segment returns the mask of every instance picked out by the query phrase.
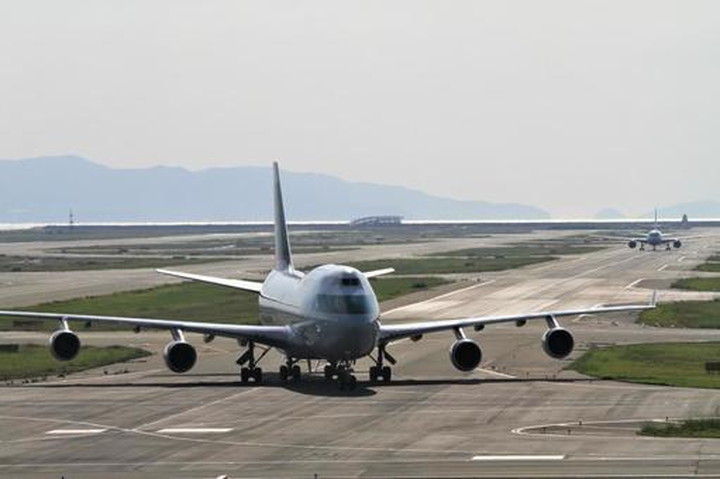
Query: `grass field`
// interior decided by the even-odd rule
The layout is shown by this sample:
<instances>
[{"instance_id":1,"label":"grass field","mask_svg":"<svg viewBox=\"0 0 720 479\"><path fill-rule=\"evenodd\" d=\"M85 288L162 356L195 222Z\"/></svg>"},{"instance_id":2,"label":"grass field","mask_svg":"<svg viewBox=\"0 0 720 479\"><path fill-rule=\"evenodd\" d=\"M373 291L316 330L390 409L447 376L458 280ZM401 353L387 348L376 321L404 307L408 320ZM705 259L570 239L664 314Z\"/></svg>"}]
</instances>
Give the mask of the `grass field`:
<instances>
[{"instance_id":1,"label":"grass field","mask_svg":"<svg viewBox=\"0 0 720 479\"><path fill-rule=\"evenodd\" d=\"M710 418L708 419L690 419L679 423L675 422L657 423L646 423L638 434L646 436L667 437L713 438L720 438L720 418Z\"/></svg>"},{"instance_id":2,"label":"grass field","mask_svg":"<svg viewBox=\"0 0 720 479\"><path fill-rule=\"evenodd\" d=\"M37 345L20 345L17 353L5 350L0 350L0 381L6 382L13 380L51 376L65 375L84 370L148 356L152 353L142 349L114 346L100 348L89 346L82 347L77 357L73 361L62 362L55 360L50 353L49 347Z\"/></svg>"},{"instance_id":3,"label":"grass field","mask_svg":"<svg viewBox=\"0 0 720 479\"><path fill-rule=\"evenodd\" d=\"M696 291L720 291L720 277L716 278L691 278L681 279L673 282L671 286L672 288Z\"/></svg>"},{"instance_id":4,"label":"grass field","mask_svg":"<svg viewBox=\"0 0 720 479\"><path fill-rule=\"evenodd\" d=\"M711 301L694 301L678 302L659 304L655 309L643 311L639 316L639 322L652 326L671 327L702 328L720 328L720 300L713 300Z\"/></svg>"},{"instance_id":5,"label":"grass field","mask_svg":"<svg viewBox=\"0 0 720 479\"><path fill-rule=\"evenodd\" d=\"M643 344L591 349L580 358L571 364L569 368L586 375L607 379L643 383L684 387L720 388L720 374L710 374L705 371L705 361L720 361L720 343L659 343L657 344Z\"/></svg>"},{"instance_id":6,"label":"grass field","mask_svg":"<svg viewBox=\"0 0 720 479\"><path fill-rule=\"evenodd\" d=\"M695 269L699 271L710 272L720 272L720 262L707 262L703 264L702 264L695 268Z\"/></svg>"},{"instance_id":7,"label":"grass field","mask_svg":"<svg viewBox=\"0 0 720 479\"><path fill-rule=\"evenodd\" d=\"M142 317L242 324L258 324L258 297L252 293L198 283L184 282L142 290L39 304L21 309L35 311L101 315ZM429 288L448 282L440 278L425 277L421 278L389 278L376 278L371 282L380 302L413 292ZM55 321L36 322L23 319L3 318L0 322L0 330L18 329L45 330L49 331L56 329L57 325ZM115 330L129 328L115 325L94 323L92 329Z\"/></svg>"},{"instance_id":8,"label":"grass field","mask_svg":"<svg viewBox=\"0 0 720 479\"><path fill-rule=\"evenodd\" d=\"M720 254L716 253L706 259L705 263L698 265L695 269L699 271L710 272L720 272Z\"/></svg>"},{"instance_id":9,"label":"grass field","mask_svg":"<svg viewBox=\"0 0 720 479\"><path fill-rule=\"evenodd\" d=\"M120 269L148 268L167 267L181 265L209 263L217 260L210 258L175 257L169 258L95 257L47 256L29 257L0 255L0 272L39 272L62 271L91 270Z\"/></svg>"}]
</instances>

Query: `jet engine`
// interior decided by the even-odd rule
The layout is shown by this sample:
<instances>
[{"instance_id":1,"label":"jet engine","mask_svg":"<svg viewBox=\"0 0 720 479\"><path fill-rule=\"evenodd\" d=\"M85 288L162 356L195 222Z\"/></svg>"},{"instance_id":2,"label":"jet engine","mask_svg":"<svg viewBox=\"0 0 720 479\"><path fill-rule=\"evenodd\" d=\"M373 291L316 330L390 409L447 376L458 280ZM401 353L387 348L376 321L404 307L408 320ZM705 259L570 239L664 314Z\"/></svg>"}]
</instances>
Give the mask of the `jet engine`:
<instances>
[{"instance_id":1,"label":"jet engine","mask_svg":"<svg viewBox=\"0 0 720 479\"><path fill-rule=\"evenodd\" d=\"M56 360L63 361L68 361L74 359L77 355L80 349L81 343L79 338L75 333L68 329L60 329L51 334L49 341L51 353Z\"/></svg>"},{"instance_id":2,"label":"jet engine","mask_svg":"<svg viewBox=\"0 0 720 479\"><path fill-rule=\"evenodd\" d=\"M183 373L188 371L195 365L197 358L197 354L195 348L185 341L171 341L165 348L163 354L164 360L168 368L175 373Z\"/></svg>"},{"instance_id":3,"label":"jet engine","mask_svg":"<svg viewBox=\"0 0 720 479\"><path fill-rule=\"evenodd\" d=\"M561 359L566 357L573 351L574 345L574 339L571 333L566 329L560 327L548 329L542 337L542 347L546 354L551 357L557 359Z\"/></svg>"},{"instance_id":4,"label":"jet engine","mask_svg":"<svg viewBox=\"0 0 720 479\"><path fill-rule=\"evenodd\" d=\"M456 369L466 372L474 369L480 364L482 357L482 353L480 347L475 341L468 339L460 339L451 346L449 353L451 362Z\"/></svg>"},{"instance_id":5,"label":"jet engine","mask_svg":"<svg viewBox=\"0 0 720 479\"><path fill-rule=\"evenodd\" d=\"M679 240L675 240L673 243L673 247L677 249L681 247L682 245L681 241Z\"/></svg>"},{"instance_id":6,"label":"jet engine","mask_svg":"<svg viewBox=\"0 0 720 479\"><path fill-rule=\"evenodd\" d=\"M628 243L628 247L632 249L636 248L637 244L638 243L634 240L630 240Z\"/></svg>"}]
</instances>

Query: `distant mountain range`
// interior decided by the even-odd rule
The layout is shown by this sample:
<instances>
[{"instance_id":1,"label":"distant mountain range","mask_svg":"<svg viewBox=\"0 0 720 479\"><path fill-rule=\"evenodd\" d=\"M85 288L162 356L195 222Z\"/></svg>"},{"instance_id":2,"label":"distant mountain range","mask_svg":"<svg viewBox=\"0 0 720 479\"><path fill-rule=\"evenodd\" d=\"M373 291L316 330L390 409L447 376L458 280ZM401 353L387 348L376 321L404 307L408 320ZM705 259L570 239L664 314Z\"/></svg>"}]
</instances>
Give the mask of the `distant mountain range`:
<instances>
[{"instance_id":1,"label":"distant mountain range","mask_svg":"<svg viewBox=\"0 0 720 479\"><path fill-rule=\"evenodd\" d=\"M113 169L76 156L59 156L0 161L0 222L43 222L66 223L71 208L78 222L204 221L266 221L272 218L270 167L212 168L195 172L175 167L156 167L141 169ZM461 201L433 196L403 187L351 182L327 175L282 171L282 178L289 219L297 221L310 220L345 220L374 215L399 215L409 219L448 220L471 219L549 219L549 213L528 205L471 201Z\"/></svg>"}]
</instances>

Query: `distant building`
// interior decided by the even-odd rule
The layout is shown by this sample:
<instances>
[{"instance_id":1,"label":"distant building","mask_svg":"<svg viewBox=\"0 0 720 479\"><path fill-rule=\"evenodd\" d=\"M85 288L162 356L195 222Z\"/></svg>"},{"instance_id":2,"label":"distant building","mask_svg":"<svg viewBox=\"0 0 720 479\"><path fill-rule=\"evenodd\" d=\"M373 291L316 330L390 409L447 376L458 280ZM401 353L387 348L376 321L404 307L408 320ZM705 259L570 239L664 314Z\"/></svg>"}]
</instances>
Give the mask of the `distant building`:
<instances>
[{"instance_id":1,"label":"distant building","mask_svg":"<svg viewBox=\"0 0 720 479\"><path fill-rule=\"evenodd\" d=\"M386 216L374 216L359 218L351 221L350 226L381 226L402 225L403 216L392 216L388 215Z\"/></svg>"}]
</instances>

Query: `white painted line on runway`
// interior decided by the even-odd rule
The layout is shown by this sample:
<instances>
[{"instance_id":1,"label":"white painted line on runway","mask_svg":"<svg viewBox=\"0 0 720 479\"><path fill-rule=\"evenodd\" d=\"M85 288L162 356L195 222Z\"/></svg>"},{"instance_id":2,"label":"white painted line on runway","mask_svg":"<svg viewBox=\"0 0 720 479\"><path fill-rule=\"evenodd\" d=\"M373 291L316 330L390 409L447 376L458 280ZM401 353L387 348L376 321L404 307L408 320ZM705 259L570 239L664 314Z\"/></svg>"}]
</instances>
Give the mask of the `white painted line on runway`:
<instances>
[{"instance_id":1,"label":"white painted line on runway","mask_svg":"<svg viewBox=\"0 0 720 479\"><path fill-rule=\"evenodd\" d=\"M472 460L475 461L558 461L565 460L566 456L564 455L480 455L476 456L473 456Z\"/></svg>"},{"instance_id":2,"label":"white painted line on runway","mask_svg":"<svg viewBox=\"0 0 720 479\"><path fill-rule=\"evenodd\" d=\"M686 256L681 256L683 257L678 258L678 262L683 262L686 258Z\"/></svg>"},{"instance_id":3,"label":"white painted line on runway","mask_svg":"<svg viewBox=\"0 0 720 479\"><path fill-rule=\"evenodd\" d=\"M481 368L477 368L476 371L484 372L485 373L498 376L503 378L512 379L516 379L516 376L514 376L507 374L487 369Z\"/></svg>"},{"instance_id":4,"label":"white painted line on runway","mask_svg":"<svg viewBox=\"0 0 720 479\"><path fill-rule=\"evenodd\" d=\"M167 428L156 431L160 434L174 434L197 433L202 433L200 434L209 433L227 433L232 431L232 428Z\"/></svg>"},{"instance_id":5,"label":"white painted line on runway","mask_svg":"<svg viewBox=\"0 0 720 479\"><path fill-rule=\"evenodd\" d=\"M628 284L624 289L630 289L634 287L642 281L644 280L644 278L640 278Z\"/></svg>"},{"instance_id":6,"label":"white painted line on runway","mask_svg":"<svg viewBox=\"0 0 720 479\"><path fill-rule=\"evenodd\" d=\"M476 288L488 285L497 281L493 279L488 281L477 284L464 288L446 293L420 302L398 307L384 312L383 315L386 315L398 311L411 307L416 307L416 306L435 301Z\"/></svg>"},{"instance_id":7,"label":"white painted line on runway","mask_svg":"<svg viewBox=\"0 0 720 479\"><path fill-rule=\"evenodd\" d=\"M89 434L98 434L107 431L107 429L57 429L51 430L46 432L45 434L52 435L65 435L84 434L82 435Z\"/></svg>"},{"instance_id":8,"label":"white painted line on runway","mask_svg":"<svg viewBox=\"0 0 720 479\"><path fill-rule=\"evenodd\" d=\"M662 266L656 271L662 271L666 269L669 265L670 264L666 264Z\"/></svg>"}]
</instances>

